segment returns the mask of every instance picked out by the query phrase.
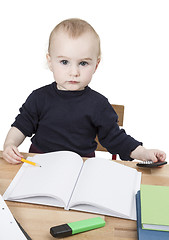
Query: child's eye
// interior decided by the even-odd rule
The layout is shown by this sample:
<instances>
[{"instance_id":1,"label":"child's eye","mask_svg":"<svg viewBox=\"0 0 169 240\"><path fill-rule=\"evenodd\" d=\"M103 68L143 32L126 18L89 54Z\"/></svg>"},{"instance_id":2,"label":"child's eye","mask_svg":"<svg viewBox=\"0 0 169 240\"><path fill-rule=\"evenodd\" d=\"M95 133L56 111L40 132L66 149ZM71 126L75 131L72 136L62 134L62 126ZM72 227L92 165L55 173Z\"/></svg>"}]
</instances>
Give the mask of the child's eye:
<instances>
[{"instance_id":1,"label":"child's eye","mask_svg":"<svg viewBox=\"0 0 169 240\"><path fill-rule=\"evenodd\" d=\"M79 65L83 66L87 66L88 64L88 62L84 61L82 61L82 63L81 61Z\"/></svg>"},{"instance_id":2,"label":"child's eye","mask_svg":"<svg viewBox=\"0 0 169 240\"><path fill-rule=\"evenodd\" d=\"M68 64L68 60L61 60L61 64L66 65Z\"/></svg>"}]
</instances>

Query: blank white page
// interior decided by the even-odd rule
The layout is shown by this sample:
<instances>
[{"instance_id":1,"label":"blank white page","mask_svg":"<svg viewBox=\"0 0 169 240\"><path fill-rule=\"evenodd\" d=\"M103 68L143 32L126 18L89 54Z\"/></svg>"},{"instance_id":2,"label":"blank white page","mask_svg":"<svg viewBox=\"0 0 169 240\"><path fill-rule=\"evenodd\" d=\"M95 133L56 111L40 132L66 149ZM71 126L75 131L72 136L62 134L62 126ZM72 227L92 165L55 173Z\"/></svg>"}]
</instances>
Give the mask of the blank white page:
<instances>
[{"instance_id":1,"label":"blank white page","mask_svg":"<svg viewBox=\"0 0 169 240\"><path fill-rule=\"evenodd\" d=\"M135 219L135 210L133 213L132 208L135 203L135 195L140 185L138 181L140 182L141 178L141 174L134 169L109 160L93 158L94 159L88 159L85 163L82 170L77 184L70 203L69 208L73 208L75 205L82 204L89 204L97 207L101 209L111 210L115 212ZM76 207L80 210L80 205ZM83 205L83 211L85 208Z\"/></svg>"},{"instance_id":2,"label":"blank white page","mask_svg":"<svg viewBox=\"0 0 169 240\"><path fill-rule=\"evenodd\" d=\"M29 164L25 163L23 165L7 190L4 195L4 199L12 200L16 200L21 199L28 197L40 196L57 197L63 201L66 206L70 197L83 163L83 161L81 157L75 153L67 151L61 151L57 152L36 155L33 157L28 158L28 159L41 165L41 167L36 167ZM47 204L50 198L46 198ZM33 202L35 202L36 199L34 198ZM40 203L45 205L45 202Z\"/></svg>"},{"instance_id":3,"label":"blank white page","mask_svg":"<svg viewBox=\"0 0 169 240\"><path fill-rule=\"evenodd\" d=\"M0 240L16 239L19 240L25 240L27 239L24 235L20 229L13 216L8 207L4 201L1 195L0 196Z\"/></svg>"}]
</instances>

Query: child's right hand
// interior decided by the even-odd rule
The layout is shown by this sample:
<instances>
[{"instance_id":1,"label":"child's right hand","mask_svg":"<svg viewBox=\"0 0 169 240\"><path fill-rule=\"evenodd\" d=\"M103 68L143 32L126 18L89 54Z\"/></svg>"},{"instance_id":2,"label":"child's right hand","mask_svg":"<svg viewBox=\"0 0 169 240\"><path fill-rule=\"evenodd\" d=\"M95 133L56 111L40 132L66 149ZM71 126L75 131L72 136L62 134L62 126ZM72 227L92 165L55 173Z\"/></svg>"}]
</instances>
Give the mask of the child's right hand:
<instances>
[{"instance_id":1,"label":"child's right hand","mask_svg":"<svg viewBox=\"0 0 169 240\"><path fill-rule=\"evenodd\" d=\"M6 146L4 150L2 155L4 159L8 162L12 164L17 164L21 163L21 158L23 158L23 157L18 150L17 147L13 145L8 145L10 146Z\"/></svg>"},{"instance_id":2,"label":"child's right hand","mask_svg":"<svg viewBox=\"0 0 169 240\"><path fill-rule=\"evenodd\" d=\"M8 162L12 164L16 164L21 163L21 158L23 158L23 157L18 150L17 147L18 146L22 143L25 138L25 136L20 130L15 127L11 127L11 128L8 133L4 144L3 158Z\"/></svg>"}]
</instances>

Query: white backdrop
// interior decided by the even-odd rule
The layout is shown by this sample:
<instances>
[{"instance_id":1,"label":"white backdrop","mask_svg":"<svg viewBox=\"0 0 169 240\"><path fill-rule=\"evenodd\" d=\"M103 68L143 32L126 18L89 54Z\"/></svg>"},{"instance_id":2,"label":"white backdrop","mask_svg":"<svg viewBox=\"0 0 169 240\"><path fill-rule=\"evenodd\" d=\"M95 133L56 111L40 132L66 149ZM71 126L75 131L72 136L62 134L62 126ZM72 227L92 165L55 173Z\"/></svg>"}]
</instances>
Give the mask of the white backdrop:
<instances>
[{"instance_id":1,"label":"white backdrop","mask_svg":"<svg viewBox=\"0 0 169 240\"><path fill-rule=\"evenodd\" d=\"M50 33L54 26L64 19L74 17L78 17L88 21L93 26L100 36L102 49L102 60L90 86L107 97L111 103L125 105L125 110L124 127L128 134L143 142L145 147L152 148L159 148L165 151L169 156L169 150L168 146L169 138L169 121L168 106L169 98L168 94L169 66L169 0L118 0L92 1L66 0L62 1L52 0L31 0L27 1L19 0L7 0L0 3L0 68L0 107L1 111L0 124L0 149L3 149L3 143L10 126L18 112L20 107L31 92L38 87L51 83L53 79L51 72L48 70L45 56L47 51L48 39ZM19 148L20 151L28 151L31 139L27 139Z\"/></svg>"}]
</instances>

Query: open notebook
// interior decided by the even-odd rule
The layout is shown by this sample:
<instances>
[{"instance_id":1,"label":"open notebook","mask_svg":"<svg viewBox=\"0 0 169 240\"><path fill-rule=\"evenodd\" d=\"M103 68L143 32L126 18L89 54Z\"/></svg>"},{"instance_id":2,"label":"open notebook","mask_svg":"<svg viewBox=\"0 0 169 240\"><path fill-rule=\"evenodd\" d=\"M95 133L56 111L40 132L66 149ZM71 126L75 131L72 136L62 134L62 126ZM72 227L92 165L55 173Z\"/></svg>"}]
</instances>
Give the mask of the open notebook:
<instances>
[{"instance_id":1,"label":"open notebook","mask_svg":"<svg viewBox=\"0 0 169 240\"><path fill-rule=\"evenodd\" d=\"M11 183L3 196L5 200L17 201L54 206L63 207L67 210L71 209L96 213L113 216L136 220L136 216L135 195L140 188L141 174L134 169L120 164L107 159L95 158L91 158L83 162L83 160L78 154L67 151L62 151L37 155L28 159L40 164L42 167L37 167L24 163Z\"/></svg>"}]
</instances>

